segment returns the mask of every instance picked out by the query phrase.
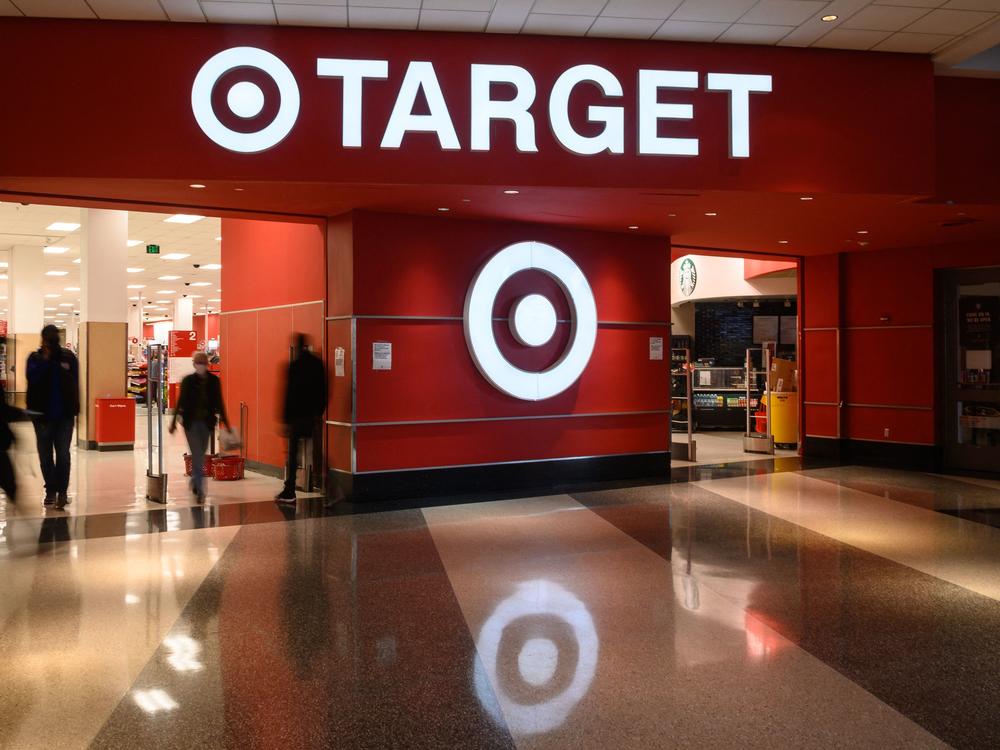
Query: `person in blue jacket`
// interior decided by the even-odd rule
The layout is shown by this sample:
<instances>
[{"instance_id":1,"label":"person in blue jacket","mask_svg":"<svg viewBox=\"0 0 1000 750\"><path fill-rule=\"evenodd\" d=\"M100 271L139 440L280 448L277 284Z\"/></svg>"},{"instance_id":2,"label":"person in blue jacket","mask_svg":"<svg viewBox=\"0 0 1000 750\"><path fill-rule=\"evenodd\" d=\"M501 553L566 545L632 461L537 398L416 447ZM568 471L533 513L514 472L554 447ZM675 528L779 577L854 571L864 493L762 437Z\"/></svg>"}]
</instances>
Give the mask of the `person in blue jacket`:
<instances>
[{"instance_id":1,"label":"person in blue jacket","mask_svg":"<svg viewBox=\"0 0 1000 750\"><path fill-rule=\"evenodd\" d=\"M62 347L58 329L51 324L42 329L42 346L29 356L26 364L27 388L27 409L34 414L34 424L40 465L45 485L45 505L62 509L69 504L68 491L70 472L70 446L80 405L79 388L79 370L77 358L70 350Z\"/></svg>"}]
</instances>

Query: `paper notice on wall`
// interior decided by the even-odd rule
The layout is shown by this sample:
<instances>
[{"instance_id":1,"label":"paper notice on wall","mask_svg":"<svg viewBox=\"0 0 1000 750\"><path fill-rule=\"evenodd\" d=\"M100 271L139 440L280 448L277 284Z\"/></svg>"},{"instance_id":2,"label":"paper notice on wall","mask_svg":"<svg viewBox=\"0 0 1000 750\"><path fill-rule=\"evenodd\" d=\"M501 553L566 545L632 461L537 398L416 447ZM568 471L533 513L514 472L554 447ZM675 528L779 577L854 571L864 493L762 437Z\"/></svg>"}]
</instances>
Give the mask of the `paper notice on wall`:
<instances>
[{"instance_id":1,"label":"paper notice on wall","mask_svg":"<svg viewBox=\"0 0 1000 750\"><path fill-rule=\"evenodd\" d=\"M373 342L373 370L391 370L392 364L392 346L391 342Z\"/></svg>"},{"instance_id":2,"label":"paper notice on wall","mask_svg":"<svg viewBox=\"0 0 1000 750\"><path fill-rule=\"evenodd\" d=\"M664 356L664 339L661 337L649 337L649 360L663 360Z\"/></svg>"},{"instance_id":3,"label":"paper notice on wall","mask_svg":"<svg viewBox=\"0 0 1000 750\"><path fill-rule=\"evenodd\" d=\"M345 349L342 347L336 347L334 353L335 375L337 377L345 377Z\"/></svg>"}]
</instances>

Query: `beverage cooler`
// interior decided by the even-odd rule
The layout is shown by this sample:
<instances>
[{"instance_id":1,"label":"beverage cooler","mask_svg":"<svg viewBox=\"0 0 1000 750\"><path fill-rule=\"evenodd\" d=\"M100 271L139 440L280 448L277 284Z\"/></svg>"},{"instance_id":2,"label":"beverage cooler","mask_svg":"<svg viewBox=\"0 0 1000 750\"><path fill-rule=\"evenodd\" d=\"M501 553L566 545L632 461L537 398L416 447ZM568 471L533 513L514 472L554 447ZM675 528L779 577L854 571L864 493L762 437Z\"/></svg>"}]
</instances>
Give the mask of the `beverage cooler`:
<instances>
[{"instance_id":1,"label":"beverage cooler","mask_svg":"<svg viewBox=\"0 0 1000 750\"><path fill-rule=\"evenodd\" d=\"M720 367L696 366L694 370L693 403L696 428L700 431L719 430L744 431L746 424L747 394L745 379L746 371L741 367ZM764 372L755 370L752 374L755 382L751 384L750 403L751 414L757 411L764 386Z\"/></svg>"}]
</instances>

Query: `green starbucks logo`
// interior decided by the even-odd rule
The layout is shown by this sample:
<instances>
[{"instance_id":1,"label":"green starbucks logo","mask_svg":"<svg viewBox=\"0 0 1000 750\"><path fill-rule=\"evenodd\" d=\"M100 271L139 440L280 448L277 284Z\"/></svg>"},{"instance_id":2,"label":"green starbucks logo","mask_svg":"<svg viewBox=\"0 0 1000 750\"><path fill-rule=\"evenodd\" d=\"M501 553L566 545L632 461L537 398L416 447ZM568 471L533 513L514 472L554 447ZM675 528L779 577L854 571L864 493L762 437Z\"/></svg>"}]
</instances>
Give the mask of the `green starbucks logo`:
<instances>
[{"instance_id":1,"label":"green starbucks logo","mask_svg":"<svg viewBox=\"0 0 1000 750\"><path fill-rule=\"evenodd\" d=\"M693 259L686 257L681 261L679 276L679 283L682 294L686 297L690 296L695 290L697 283L697 271Z\"/></svg>"}]
</instances>

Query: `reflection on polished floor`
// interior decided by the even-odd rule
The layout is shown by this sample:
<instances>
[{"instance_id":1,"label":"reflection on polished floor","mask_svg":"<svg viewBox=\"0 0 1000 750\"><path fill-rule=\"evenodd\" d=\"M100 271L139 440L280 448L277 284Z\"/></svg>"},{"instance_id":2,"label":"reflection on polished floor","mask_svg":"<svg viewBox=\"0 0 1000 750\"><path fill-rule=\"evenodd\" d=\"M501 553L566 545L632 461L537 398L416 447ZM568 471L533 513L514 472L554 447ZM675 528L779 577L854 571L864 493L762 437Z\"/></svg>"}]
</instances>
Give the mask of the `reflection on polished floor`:
<instances>
[{"instance_id":1,"label":"reflection on polished floor","mask_svg":"<svg viewBox=\"0 0 1000 750\"><path fill-rule=\"evenodd\" d=\"M99 515L39 519L7 517L0 542L3 684L0 688L0 747L193 748L540 748L763 747L1000 748L1000 573L1000 531L977 515L1000 508L1000 483L858 467L820 467L794 458L689 469L666 484L355 514L319 510L307 500L283 514L270 502L234 502L215 509L130 510L112 524ZM172 526L148 518L174 512Z\"/></svg>"}]
</instances>

